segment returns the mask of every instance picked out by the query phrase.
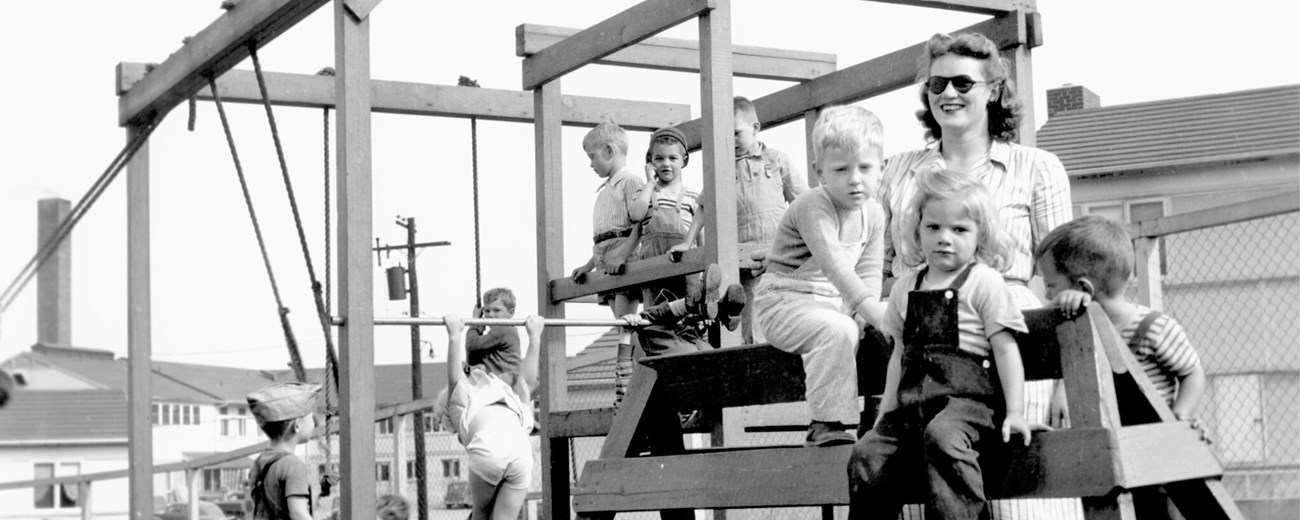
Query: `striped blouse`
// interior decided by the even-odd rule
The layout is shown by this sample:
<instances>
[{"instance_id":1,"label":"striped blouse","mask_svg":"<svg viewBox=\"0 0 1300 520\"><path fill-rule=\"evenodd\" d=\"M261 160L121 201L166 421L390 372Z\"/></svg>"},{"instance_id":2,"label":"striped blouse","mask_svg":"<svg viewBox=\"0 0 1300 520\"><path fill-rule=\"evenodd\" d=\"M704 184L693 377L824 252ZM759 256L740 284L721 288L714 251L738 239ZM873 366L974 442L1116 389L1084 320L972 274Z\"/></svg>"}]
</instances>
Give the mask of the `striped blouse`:
<instances>
[{"instance_id":1,"label":"striped blouse","mask_svg":"<svg viewBox=\"0 0 1300 520\"><path fill-rule=\"evenodd\" d=\"M1033 249L1049 231L1072 218L1072 212L1069 181L1064 166L1054 154L1040 149L994 140L987 159L970 172L985 183L1001 211L1004 226L1013 241L1011 265L1003 275L1008 280L1027 282L1034 274ZM889 224L884 238L886 262L892 259L892 273L897 278L916 269L905 265L902 252L897 249L900 243L892 238L904 235L902 214L915 194L917 174L933 168L944 169L946 165L937 145L922 149L891 156L886 162L879 198L883 204Z\"/></svg>"}]
</instances>

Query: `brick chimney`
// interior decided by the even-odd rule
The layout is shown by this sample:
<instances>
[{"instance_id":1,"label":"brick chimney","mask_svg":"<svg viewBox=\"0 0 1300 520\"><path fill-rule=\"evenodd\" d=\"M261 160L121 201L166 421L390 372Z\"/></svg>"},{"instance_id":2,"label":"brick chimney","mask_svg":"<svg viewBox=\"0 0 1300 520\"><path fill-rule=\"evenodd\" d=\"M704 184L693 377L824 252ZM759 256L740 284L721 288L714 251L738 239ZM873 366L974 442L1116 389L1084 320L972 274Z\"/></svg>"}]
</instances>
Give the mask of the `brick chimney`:
<instances>
[{"instance_id":1,"label":"brick chimney","mask_svg":"<svg viewBox=\"0 0 1300 520\"><path fill-rule=\"evenodd\" d=\"M1081 85L1066 84L1061 87L1047 90L1047 96L1048 114L1049 118L1060 112L1084 109L1097 108L1101 106L1099 96Z\"/></svg>"},{"instance_id":2,"label":"brick chimney","mask_svg":"<svg viewBox=\"0 0 1300 520\"><path fill-rule=\"evenodd\" d=\"M38 307L37 325L38 329L37 344L48 346L71 346L71 249L70 238L65 238L54 254L40 267L37 275ZM70 212L70 200L56 198L38 200L38 225L37 248L41 247L55 231Z\"/></svg>"}]
</instances>

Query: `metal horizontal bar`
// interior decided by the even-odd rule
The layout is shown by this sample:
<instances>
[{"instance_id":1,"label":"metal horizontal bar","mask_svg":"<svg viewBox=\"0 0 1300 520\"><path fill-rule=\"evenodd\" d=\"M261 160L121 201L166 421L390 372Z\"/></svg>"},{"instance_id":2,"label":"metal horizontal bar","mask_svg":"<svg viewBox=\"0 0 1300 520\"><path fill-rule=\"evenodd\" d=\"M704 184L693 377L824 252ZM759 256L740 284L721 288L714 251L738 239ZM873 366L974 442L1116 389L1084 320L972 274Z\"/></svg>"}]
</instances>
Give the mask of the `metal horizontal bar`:
<instances>
[{"instance_id":1,"label":"metal horizontal bar","mask_svg":"<svg viewBox=\"0 0 1300 520\"><path fill-rule=\"evenodd\" d=\"M377 252L397 250L404 250L414 246L416 248L429 247L448 246L452 244L448 241L435 241L433 242L416 243L411 245L391 245L372 248L372 250Z\"/></svg>"},{"instance_id":2,"label":"metal horizontal bar","mask_svg":"<svg viewBox=\"0 0 1300 520\"><path fill-rule=\"evenodd\" d=\"M544 324L549 327L626 327L630 325L626 320L608 318L606 319L544 319ZM373 322L375 326L445 326L446 320L442 317L423 317L419 318L401 317L376 317ZM465 326L524 326L525 320L519 319L467 318L463 320ZM345 323L341 317L333 317L332 323L337 326Z\"/></svg>"}]
</instances>

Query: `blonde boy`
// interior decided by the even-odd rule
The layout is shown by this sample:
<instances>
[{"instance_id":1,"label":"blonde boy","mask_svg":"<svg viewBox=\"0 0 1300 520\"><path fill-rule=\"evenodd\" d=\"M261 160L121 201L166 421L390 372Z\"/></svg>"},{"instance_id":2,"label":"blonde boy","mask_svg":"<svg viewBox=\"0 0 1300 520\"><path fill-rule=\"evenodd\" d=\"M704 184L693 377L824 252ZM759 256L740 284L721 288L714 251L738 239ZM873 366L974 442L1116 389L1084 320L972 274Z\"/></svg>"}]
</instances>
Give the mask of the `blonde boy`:
<instances>
[{"instance_id":1,"label":"blonde boy","mask_svg":"<svg viewBox=\"0 0 1300 520\"><path fill-rule=\"evenodd\" d=\"M632 174L626 167L626 157L629 147L626 131L612 122L602 122L586 134L583 141L583 149L590 161L591 169L605 182L599 187L593 209L593 255L585 264L573 270L571 276L575 282L582 283L589 272L599 269L608 274L620 274L629 258L636 252L639 239L639 225L629 217L629 207L645 183L641 176ZM619 335L616 363L616 403L625 394L632 369L631 333L624 332ZM639 293L634 289L598 294L602 304L610 306L615 317L636 313L639 305Z\"/></svg>"}]
</instances>

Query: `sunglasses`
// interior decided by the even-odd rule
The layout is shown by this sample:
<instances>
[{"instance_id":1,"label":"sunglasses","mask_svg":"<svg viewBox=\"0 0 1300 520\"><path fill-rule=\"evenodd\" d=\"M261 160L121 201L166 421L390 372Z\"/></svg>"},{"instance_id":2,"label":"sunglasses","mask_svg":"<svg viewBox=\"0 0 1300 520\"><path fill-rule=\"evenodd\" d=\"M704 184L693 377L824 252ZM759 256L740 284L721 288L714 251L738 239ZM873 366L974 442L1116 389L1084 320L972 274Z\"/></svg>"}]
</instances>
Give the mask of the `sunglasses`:
<instances>
[{"instance_id":1,"label":"sunglasses","mask_svg":"<svg viewBox=\"0 0 1300 520\"><path fill-rule=\"evenodd\" d=\"M994 83L985 81L977 81L966 75L952 76L954 77L934 76L930 76L926 82L927 89L931 94L938 95L945 91L950 82L958 93L967 93L976 85Z\"/></svg>"}]
</instances>

